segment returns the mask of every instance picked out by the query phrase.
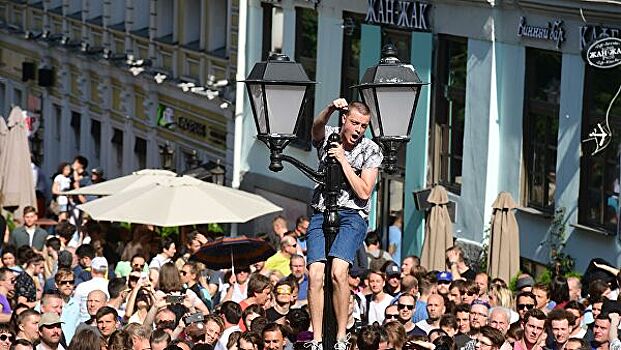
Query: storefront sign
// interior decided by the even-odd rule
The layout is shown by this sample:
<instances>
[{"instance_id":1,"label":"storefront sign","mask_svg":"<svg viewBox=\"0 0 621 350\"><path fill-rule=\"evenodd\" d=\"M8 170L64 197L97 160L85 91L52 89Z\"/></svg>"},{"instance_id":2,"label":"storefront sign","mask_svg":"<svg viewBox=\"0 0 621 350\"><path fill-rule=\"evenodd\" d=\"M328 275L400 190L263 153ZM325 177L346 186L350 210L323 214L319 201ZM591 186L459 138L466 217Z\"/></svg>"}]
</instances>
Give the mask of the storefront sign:
<instances>
[{"instance_id":1,"label":"storefront sign","mask_svg":"<svg viewBox=\"0 0 621 350\"><path fill-rule=\"evenodd\" d=\"M430 27L429 14L431 4L417 1L405 0L368 0L368 7L365 22L369 24L375 24L386 25L410 30L423 31L431 31Z\"/></svg>"},{"instance_id":2,"label":"storefront sign","mask_svg":"<svg viewBox=\"0 0 621 350\"><path fill-rule=\"evenodd\" d=\"M580 27L580 49L583 50L589 48L589 44L600 39L606 38L610 37L615 38L621 37L621 29L617 28L604 27L602 26L589 25Z\"/></svg>"},{"instance_id":3,"label":"storefront sign","mask_svg":"<svg viewBox=\"0 0 621 350\"><path fill-rule=\"evenodd\" d=\"M207 137L207 125L182 116L177 119L177 125L179 129L185 131L190 134L202 137Z\"/></svg>"},{"instance_id":4,"label":"storefront sign","mask_svg":"<svg viewBox=\"0 0 621 350\"><path fill-rule=\"evenodd\" d=\"M526 24L526 18L522 16L518 27L518 31L517 35L520 37L525 37L533 39L553 41L558 49L565 40L565 31L562 20L557 20L553 22L548 22L547 26L543 27L534 26Z\"/></svg>"},{"instance_id":5,"label":"storefront sign","mask_svg":"<svg viewBox=\"0 0 621 350\"><path fill-rule=\"evenodd\" d=\"M621 39L609 37L595 41L589 47L586 52L585 57L590 66L598 68L606 69L615 67L621 64Z\"/></svg>"}]
</instances>

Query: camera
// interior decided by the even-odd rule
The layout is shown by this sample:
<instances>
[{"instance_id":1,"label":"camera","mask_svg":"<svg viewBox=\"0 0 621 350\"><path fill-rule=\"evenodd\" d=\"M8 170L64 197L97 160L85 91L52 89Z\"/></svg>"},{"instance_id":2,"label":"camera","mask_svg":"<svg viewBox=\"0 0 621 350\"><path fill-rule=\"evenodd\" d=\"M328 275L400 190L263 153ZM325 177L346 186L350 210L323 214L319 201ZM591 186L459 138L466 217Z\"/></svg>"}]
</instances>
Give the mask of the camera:
<instances>
[{"instance_id":1,"label":"camera","mask_svg":"<svg viewBox=\"0 0 621 350\"><path fill-rule=\"evenodd\" d=\"M204 316L202 312L197 312L195 313L184 317L184 323L187 325L194 323L203 322L204 320Z\"/></svg>"},{"instance_id":2,"label":"camera","mask_svg":"<svg viewBox=\"0 0 621 350\"><path fill-rule=\"evenodd\" d=\"M166 302L172 304L179 304L183 303L184 297L186 296L182 295L176 295L168 294L170 295L166 295Z\"/></svg>"}]
</instances>

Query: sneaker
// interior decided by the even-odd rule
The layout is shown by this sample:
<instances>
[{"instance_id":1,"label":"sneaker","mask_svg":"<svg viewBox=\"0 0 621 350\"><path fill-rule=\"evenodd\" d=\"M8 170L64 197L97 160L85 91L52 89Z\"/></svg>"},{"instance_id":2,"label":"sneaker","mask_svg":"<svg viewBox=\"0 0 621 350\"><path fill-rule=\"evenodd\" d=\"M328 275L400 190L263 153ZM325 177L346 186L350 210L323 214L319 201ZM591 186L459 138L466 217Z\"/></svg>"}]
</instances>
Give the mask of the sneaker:
<instances>
[{"instance_id":1,"label":"sneaker","mask_svg":"<svg viewBox=\"0 0 621 350\"><path fill-rule=\"evenodd\" d=\"M313 341L306 342L304 345L305 350L306 349L313 350L323 350L323 346L322 343L315 340L311 340Z\"/></svg>"},{"instance_id":2,"label":"sneaker","mask_svg":"<svg viewBox=\"0 0 621 350\"><path fill-rule=\"evenodd\" d=\"M349 337L337 341L334 346L334 350L348 350L349 348Z\"/></svg>"}]
</instances>

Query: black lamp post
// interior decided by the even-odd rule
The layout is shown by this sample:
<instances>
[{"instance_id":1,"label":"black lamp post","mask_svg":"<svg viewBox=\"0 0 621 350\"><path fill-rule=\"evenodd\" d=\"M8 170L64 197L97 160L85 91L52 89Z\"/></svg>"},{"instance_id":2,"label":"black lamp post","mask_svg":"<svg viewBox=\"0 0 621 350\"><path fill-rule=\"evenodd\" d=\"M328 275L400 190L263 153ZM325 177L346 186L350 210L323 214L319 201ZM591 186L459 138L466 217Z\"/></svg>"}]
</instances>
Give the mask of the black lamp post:
<instances>
[{"instance_id":1,"label":"black lamp post","mask_svg":"<svg viewBox=\"0 0 621 350\"><path fill-rule=\"evenodd\" d=\"M325 252L329 252L339 228L337 199L341 191L343 179L342 170L335 158L327 156L323 172L316 171L298 160L282 153L285 147L292 141L299 126L308 88L315 83L309 80L301 65L291 61L287 56L280 54L273 54L266 62L256 63L245 82L250 99L259 139L270 148L270 161L269 169L276 172L283 169L282 161L292 164L308 177L323 187L326 207L323 226L325 237ZM395 56L396 50L391 45L383 49L383 57L379 65L368 69L360 85L355 86L360 89L364 101L370 106L372 116L371 125L375 142L379 143L386 154L384 165L385 171L394 170L395 156L398 145L408 141L414 112L422 84L411 65L402 65ZM323 345L325 349L332 349L336 341L336 323L332 301L331 259L327 260L325 268L324 295ZM329 144L340 141L340 134L328 135ZM290 118L293 113L297 115L296 119Z\"/></svg>"},{"instance_id":2,"label":"black lamp post","mask_svg":"<svg viewBox=\"0 0 621 350\"><path fill-rule=\"evenodd\" d=\"M186 160L186 163L187 169L195 169L199 167L201 163L200 159L198 157L198 153L196 150L192 150L192 151L188 156Z\"/></svg>"},{"instance_id":3,"label":"black lamp post","mask_svg":"<svg viewBox=\"0 0 621 350\"><path fill-rule=\"evenodd\" d=\"M167 170L171 170L173 161L174 150L169 143L170 142L166 142L165 144L160 146L160 150L159 150L161 161L161 165L163 169Z\"/></svg>"}]
</instances>

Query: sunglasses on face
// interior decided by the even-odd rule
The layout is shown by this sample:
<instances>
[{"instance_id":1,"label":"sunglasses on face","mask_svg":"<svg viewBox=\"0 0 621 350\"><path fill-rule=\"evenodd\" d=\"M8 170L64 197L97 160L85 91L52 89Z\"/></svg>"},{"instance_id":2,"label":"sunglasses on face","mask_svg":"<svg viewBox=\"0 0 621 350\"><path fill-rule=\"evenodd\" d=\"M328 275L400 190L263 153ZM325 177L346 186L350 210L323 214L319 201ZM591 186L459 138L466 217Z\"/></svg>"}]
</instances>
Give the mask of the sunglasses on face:
<instances>
[{"instance_id":1,"label":"sunglasses on face","mask_svg":"<svg viewBox=\"0 0 621 350\"><path fill-rule=\"evenodd\" d=\"M406 307L408 310L412 310L414 309L414 305L410 305L398 303L398 309L401 310L405 309Z\"/></svg>"},{"instance_id":2,"label":"sunglasses on face","mask_svg":"<svg viewBox=\"0 0 621 350\"><path fill-rule=\"evenodd\" d=\"M10 334L1 334L0 337L0 341L7 341L13 342L14 338L14 336Z\"/></svg>"},{"instance_id":3,"label":"sunglasses on face","mask_svg":"<svg viewBox=\"0 0 621 350\"><path fill-rule=\"evenodd\" d=\"M74 281L72 280L64 280L59 282L59 285L74 285Z\"/></svg>"},{"instance_id":4,"label":"sunglasses on face","mask_svg":"<svg viewBox=\"0 0 621 350\"><path fill-rule=\"evenodd\" d=\"M478 294L476 293L471 291L467 291L463 294L465 294L469 296L474 296Z\"/></svg>"},{"instance_id":5,"label":"sunglasses on face","mask_svg":"<svg viewBox=\"0 0 621 350\"><path fill-rule=\"evenodd\" d=\"M187 272L182 270L178 272L180 273L180 274L184 276L187 275Z\"/></svg>"},{"instance_id":6,"label":"sunglasses on face","mask_svg":"<svg viewBox=\"0 0 621 350\"><path fill-rule=\"evenodd\" d=\"M533 309L535 305L533 304L518 304L517 307L518 310L526 309L529 310Z\"/></svg>"},{"instance_id":7,"label":"sunglasses on face","mask_svg":"<svg viewBox=\"0 0 621 350\"><path fill-rule=\"evenodd\" d=\"M156 324L157 328L162 329L168 329L173 330L176 328L175 323L174 321L170 321L166 320L167 321L161 321Z\"/></svg>"},{"instance_id":8,"label":"sunglasses on face","mask_svg":"<svg viewBox=\"0 0 621 350\"><path fill-rule=\"evenodd\" d=\"M133 267L136 268L143 269L145 265L146 264L134 264Z\"/></svg>"},{"instance_id":9,"label":"sunglasses on face","mask_svg":"<svg viewBox=\"0 0 621 350\"><path fill-rule=\"evenodd\" d=\"M398 318L398 314L385 314L385 318L388 319L396 319Z\"/></svg>"}]
</instances>

